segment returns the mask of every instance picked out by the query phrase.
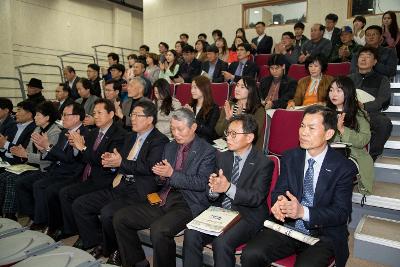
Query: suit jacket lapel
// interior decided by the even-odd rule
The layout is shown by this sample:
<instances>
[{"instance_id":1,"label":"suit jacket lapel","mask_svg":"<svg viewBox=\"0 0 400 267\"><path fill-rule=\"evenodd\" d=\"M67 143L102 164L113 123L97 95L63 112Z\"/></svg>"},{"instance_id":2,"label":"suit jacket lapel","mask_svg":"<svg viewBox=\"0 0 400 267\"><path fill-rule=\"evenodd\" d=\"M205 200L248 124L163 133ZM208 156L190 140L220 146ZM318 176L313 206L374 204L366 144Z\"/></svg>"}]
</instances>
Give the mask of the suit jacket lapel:
<instances>
[{"instance_id":1,"label":"suit jacket lapel","mask_svg":"<svg viewBox=\"0 0 400 267\"><path fill-rule=\"evenodd\" d=\"M245 182L247 176L248 177L249 177L253 171L255 164L254 159L256 152L254 147L253 146L244 164L241 172L239 178L237 185L239 186ZM234 165L232 163L231 166L231 170L233 166ZM233 163L233 161L231 162Z\"/></svg>"},{"instance_id":2,"label":"suit jacket lapel","mask_svg":"<svg viewBox=\"0 0 400 267\"><path fill-rule=\"evenodd\" d=\"M301 199L303 192L304 175L305 161L305 156L306 152L304 149L300 149L299 154L300 152L299 161L300 168L296 168L296 183L297 187L296 190L298 193L297 197L301 202Z\"/></svg>"},{"instance_id":3,"label":"suit jacket lapel","mask_svg":"<svg viewBox=\"0 0 400 267\"><path fill-rule=\"evenodd\" d=\"M176 159L176 155L178 147L178 143L177 145L176 141L171 142L171 145L172 143L171 149L165 150L165 157L172 167L173 168L174 168Z\"/></svg>"},{"instance_id":4,"label":"suit jacket lapel","mask_svg":"<svg viewBox=\"0 0 400 267\"><path fill-rule=\"evenodd\" d=\"M101 151L102 154L103 152L102 148L107 142L108 144L108 140L112 135L115 129L115 123L112 123L112 124L105 134L100 143L96 151ZM97 131L97 133L98 135L99 131ZM97 134L96 136L95 139L97 138Z\"/></svg>"},{"instance_id":5,"label":"suit jacket lapel","mask_svg":"<svg viewBox=\"0 0 400 267\"><path fill-rule=\"evenodd\" d=\"M321 197L323 197L323 192L325 192L326 188L329 184L331 180L331 177L333 173L332 162L333 161L329 159L331 155L331 151L329 150L332 148L328 148L328 150L321 167L317 183L315 190L314 201L314 205L318 202Z\"/></svg>"},{"instance_id":6,"label":"suit jacket lapel","mask_svg":"<svg viewBox=\"0 0 400 267\"><path fill-rule=\"evenodd\" d=\"M199 138L196 136L193 143L188 155L185 161L184 165L184 169L185 169L189 166L190 166L191 161L196 157L197 153L201 148L199 145Z\"/></svg>"}]
</instances>

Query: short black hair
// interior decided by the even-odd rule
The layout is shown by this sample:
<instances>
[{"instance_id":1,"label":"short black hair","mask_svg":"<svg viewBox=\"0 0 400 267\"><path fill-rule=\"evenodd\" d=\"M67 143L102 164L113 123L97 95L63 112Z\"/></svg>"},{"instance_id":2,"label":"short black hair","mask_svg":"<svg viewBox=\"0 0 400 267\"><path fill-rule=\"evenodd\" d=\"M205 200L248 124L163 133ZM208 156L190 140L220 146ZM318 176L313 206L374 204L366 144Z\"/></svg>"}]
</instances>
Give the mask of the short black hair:
<instances>
[{"instance_id":1,"label":"short black hair","mask_svg":"<svg viewBox=\"0 0 400 267\"><path fill-rule=\"evenodd\" d=\"M289 31L285 32L282 34L282 37L285 35L289 36L291 39L295 39L295 37L293 33Z\"/></svg>"},{"instance_id":2,"label":"short black hair","mask_svg":"<svg viewBox=\"0 0 400 267\"><path fill-rule=\"evenodd\" d=\"M142 107L144 115L148 116L153 118L152 124L155 125L156 125L157 121L157 114L158 112L157 107L152 101L145 99L143 99L135 103L133 108L138 107Z\"/></svg>"},{"instance_id":3,"label":"short black hair","mask_svg":"<svg viewBox=\"0 0 400 267\"><path fill-rule=\"evenodd\" d=\"M121 80L124 80L122 79L119 80L111 79L107 81L106 80L105 85L113 84L113 89L114 91L118 90L121 91L122 89L122 84Z\"/></svg>"},{"instance_id":4,"label":"short black hair","mask_svg":"<svg viewBox=\"0 0 400 267\"><path fill-rule=\"evenodd\" d=\"M246 43L242 43L237 46L238 47L243 47L246 51L247 52L251 52L252 49L250 44Z\"/></svg>"},{"instance_id":5,"label":"short black hair","mask_svg":"<svg viewBox=\"0 0 400 267\"><path fill-rule=\"evenodd\" d=\"M365 34L368 30L377 30L380 34L381 36L383 33L382 27L381 27L377 25L372 25L366 28L368 29L365 30Z\"/></svg>"},{"instance_id":6,"label":"short black hair","mask_svg":"<svg viewBox=\"0 0 400 267\"><path fill-rule=\"evenodd\" d=\"M143 44L143 45L140 46L139 49L145 49L146 52L149 52L150 50L149 46Z\"/></svg>"},{"instance_id":7,"label":"short black hair","mask_svg":"<svg viewBox=\"0 0 400 267\"><path fill-rule=\"evenodd\" d=\"M100 68L99 65L92 63L93 64L89 64L87 67L92 69L98 72L99 73L100 72Z\"/></svg>"},{"instance_id":8,"label":"short black hair","mask_svg":"<svg viewBox=\"0 0 400 267\"><path fill-rule=\"evenodd\" d=\"M372 54L374 57L374 59L378 60L379 58L379 54L377 49L373 47L369 46L365 46L361 48L358 53L358 57L361 53L368 53L368 52Z\"/></svg>"},{"instance_id":9,"label":"short black hair","mask_svg":"<svg viewBox=\"0 0 400 267\"><path fill-rule=\"evenodd\" d=\"M207 35L204 33L200 33L198 36L198 40L200 37L205 37L203 38L207 39Z\"/></svg>"},{"instance_id":10,"label":"short black hair","mask_svg":"<svg viewBox=\"0 0 400 267\"><path fill-rule=\"evenodd\" d=\"M244 113L232 117L228 122L228 126L233 122L238 121L242 122L242 128L244 133L250 133L254 134L254 138L252 142L252 144L256 144L258 137L258 125L254 115L250 114L244 114Z\"/></svg>"},{"instance_id":11,"label":"short black hair","mask_svg":"<svg viewBox=\"0 0 400 267\"><path fill-rule=\"evenodd\" d=\"M337 129L337 112L336 112L329 108L321 105L311 105L304 110L303 118L308 114L315 114L320 113L323 117L323 123L325 130L326 131L332 128L335 132Z\"/></svg>"},{"instance_id":12,"label":"short black hair","mask_svg":"<svg viewBox=\"0 0 400 267\"><path fill-rule=\"evenodd\" d=\"M282 54L273 54L269 60L268 62L268 66L279 65L277 66L286 65L288 62L286 60L285 56Z\"/></svg>"},{"instance_id":13,"label":"short black hair","mask_svg":"<svg viewBox=\"0 0 400 267\"><path fill-rule=\"evenodd\" d=\"M65 66L64 70L65 68L69 73L74 72L72 73L76 73L74 68L71 66Z\"/></svg>"},{"instance_id":14,"label":"short black hair","mask_svg":"<svg viewBox=\"0 0 400 267\"><path fill-rule=\"evenodd\" d=\"M212 31L212 36L217 35L220 39L223 35L223 34L221 30L217 29L216 29Z\"/></svg>"},{"instance_id":15,"label":"short black hair","mask_svg":"<svg viewBox=\"0 0 400 267\"><path fill-rule=\"evenodd\" d=\"M133 59L137 60L138 56L135 54L131 54L127 56L128 61L129 59Z\"/></svg>"},{"instance_id":16,"label":"short black hair","mask_svg":"<svg viewBox=\"0 0 400 267\"><path fill-rule=\"evenodd\" d=\"M256 26L260 24L265 27L265 23L261 21L259 21L255 24Z\"/></svg>"},{"instance_id":17,"label":"short black hair","mask_svg":"<svg viewBox=\"0 0 400 267\"><path fill-rule=\"evenodd\" d=\"M366 20L364 16L360 15L358 16L356 16L353 21L353 25L355 21L359 21L363 23L364 25L362 26L362 30L366 24Z\"/></svg>"},{"instance_id":18,"label":"short black hair","mask_svg":"<svg viewBox=\"0 0 400 267\"><path fill-rule=\"evenodd\" d=\"M65 83L59 83L58 85L62 87L62 89L64 92L68 92L68 95L71 95L71 91L69 86L67 82Z\"/></svg>"},{"instance_id":19,"label":"short black hair","mask_svg":"<svg viewBox=\"0 0 400 267\"><path fill-rule=\"evenodd\" d=\"M326 14L325 20L331 20L336 23L337 23L338 19L338 16L336 14L332 13L331 13L327 15Z\"/></svg>"},{"instance_id":20,"label":"short black hair","mask_svg":"<svg viewBox=\"0 0 400 267\"><path fill-rule=\"evenodd\" d=\"M301 22L297 22L294 26L294 29L299 28L301 28L303 31L305 29L305 25Z\"/></svg>"},{"instance_id":21,"label":"short black hair","mask_svg":"<svg viewBox=\"0 0 400 267\"><path fill-rule=\"evenodd\" d=\"M195 48L194 50L193 46L187 44L182 47L182 52L185 53L185 52L188 53L193 53L195 52Z\"/></svg>"},{"instance_id":22,"label":"short black hair","mask_svg":"<svg viewBox=\"0 0 400 267\"><path fill-rule=\"evenodd\" d=\"M0 108L3 109L8 109L10 114L13 110L13 104L11 100L5 97L0 97Z\"/></svg>"},{"instance_id":23,"label":"short black hair","mask_svg":"<svg viewBox=\"0 0 400 267\"><path fill-rule=\"evenodd\" d=\"M119 62L119 58L118 54L112 52L108 54L107 57L107 58L110 57L115 61L117 61L117 64Z\"/></svg>"},{"instance_id":24,"label":"short black hair","mask_svg":"<svg viewBox=\"0 0 400 267\"><path fill-rule=\"evenodd\" d=\"M218 54L219 52L218 46L217 48L215 45L209 45L206 49L207 52L213 52Z\"/></svg>"},{"instance_id":25,"label":"short black hair","mask_svg":"<svg viewBox=\"0 0 400 267\"><path fill-rule=\"evenodd\" d=\"M321 54L319 54L312 56L312 55L307 58L305 62L305 67L307 72L308 72L308 68L310 64L316 61L320 63L321 67L321 72L324 73L327 69L328 65L328 61L326 57Z\"/></svg>"},{"instance_id":26,"label":"short black hair","mask_svg":"<svg viewBox=\"0 0 400 267\"><path fill-rule=\"evenodd\" d=\"M323 25L321 24L317 24L315 25L319 25L319 30L323 32L325 32L325 28L327 28Z\"/></svg>"},{"instance_id":27,"label":"short black hair","mask_svg":"<svg viewBox=\"0 0 400 267\"><path fill-rule=\"evenodd\" d=\"M104 98L100 98L98 99L94 102L94 106L98 105L99 104L104 104L105 110L108 112L106 113L114 112L115 114L115 105L109 100Z\"/></svg>"},{"instance_id":28,"label":"short black hair","mask_svg":"<svg viewBox=\"0 0 400 267\"><path fill-rule=\"evenodd\" d=\"M79 83L81 83L83 87L87 90L91 90L92 89L92 85L91 81L85 78L80 78L78 82Z\"/></svg>"},{"instance_id":29,"label":"short black hair","mask_svg":"<svg viewBox=\"0 0 400 267\"><path fill-rule=\"evenodd\" d=\"M19 102L17 105L18 108L22 108L24 110L31 113L32 114L32 118L34 117L36 113L35 108L35 103L31 102L33 101L28 100L24 100L24 101Z\"/></svg>"},{"instance_id":30,"label":"short black hair","mask_svg":"<svg viewBox=\"0 0 400 267\"><path fill-rule=\"evenodd\" d=\"M42 114L44 116L49 116L49 122L50 124L55 122L58 118L58 112L54 105L51 101L44 101L39 104L38 104L36 108L36 112L38 112Z\"/></svg>"},{"instance_id":31,"label":"short black hair","mask_svg":"<svg viewBox=\"0 0 400 267\"><path fill-rule=\"evenodd\" d=\"M117 63L118 64L114 64L109 67L110 72L112 69L116 69L124 74L125 72L125 66L121 64Z\"/></svg>"},{"instance_id":32,"label":"short black hair","mask_svg":"<svg viewBox=\"0 0 400 267\"><path fill-rule=\"evenodd\" d=\"M168 44L164 42L160 42L159 45L163 45L168 51L169 49L169 45Z\"/></svg>"},{"instance_id":33,"label":"short black hair","mask_svg":"<svg viewBox=\"0 0 400 267\"><path fill-rule=\"evenodd\" d=\"M183 33L179 35L181 36L180 37L184 36L184 38L185 36L188 40L189 36L187 33Z\"/></svg>"},{"instance_id":34,"label":"short black hair","mask_svg":"<svg viewBox=\"0 0 400 267\"><path fill-rule=\"evenodd\" d=\"M72 115L79 115L79 120L82 121L85 119L86 113L84 108L83 105L80 104L76 102L72 102L72 103L65 106L64 109L67 107L72 106Z\"/></svg>"}]
</instances>

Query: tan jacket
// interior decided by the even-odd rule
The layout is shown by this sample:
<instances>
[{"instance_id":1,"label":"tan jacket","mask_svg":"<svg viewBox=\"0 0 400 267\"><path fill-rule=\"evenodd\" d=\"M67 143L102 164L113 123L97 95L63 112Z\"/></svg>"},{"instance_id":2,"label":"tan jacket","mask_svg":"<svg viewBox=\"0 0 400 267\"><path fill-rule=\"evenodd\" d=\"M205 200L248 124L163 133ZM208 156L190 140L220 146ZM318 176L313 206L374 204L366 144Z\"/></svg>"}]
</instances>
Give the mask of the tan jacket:
<instances>
[{"instance_id":1,"label":"tan jacket","mask_svg":"<svg viewBox=\"0 0 400 267\"><path fill-rule=\"evenodd\" d=\"M303 104L305 94L311 81L311 76L307 76L299 80L297 86L295 94L293 101L294 101L296 106L302 106ZM317 94L318 98L318 102L326 102L326 98L328 94L329 88L328 88L333 78L332 76L324 74L319 84Z\"/></svg>"}]
</instances>

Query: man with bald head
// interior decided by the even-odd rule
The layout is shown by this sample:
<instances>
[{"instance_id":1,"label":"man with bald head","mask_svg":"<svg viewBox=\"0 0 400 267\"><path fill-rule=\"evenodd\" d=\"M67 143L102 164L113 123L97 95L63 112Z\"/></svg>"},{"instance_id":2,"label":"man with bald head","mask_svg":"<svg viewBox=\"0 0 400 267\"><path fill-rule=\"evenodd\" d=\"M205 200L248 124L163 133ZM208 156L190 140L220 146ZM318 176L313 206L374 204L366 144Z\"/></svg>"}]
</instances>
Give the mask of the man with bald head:
<instances>
[{"instance_id":1,"label":"man with bald head","mask_svg":"<svg viewBox=\"0 0 400 267\"><path fill-rule=\"evenodd\" d=\"M331 52L332 46L331 42L327 39L323 38L325 27L321 24L315 24L311 27L311 31L310 35L311 39L304 43L301 48L302 53L298 59L299 63L304 63L305 61L310 55L313 56L320 54L328 58Z\"/></svg>"}]
</instances>

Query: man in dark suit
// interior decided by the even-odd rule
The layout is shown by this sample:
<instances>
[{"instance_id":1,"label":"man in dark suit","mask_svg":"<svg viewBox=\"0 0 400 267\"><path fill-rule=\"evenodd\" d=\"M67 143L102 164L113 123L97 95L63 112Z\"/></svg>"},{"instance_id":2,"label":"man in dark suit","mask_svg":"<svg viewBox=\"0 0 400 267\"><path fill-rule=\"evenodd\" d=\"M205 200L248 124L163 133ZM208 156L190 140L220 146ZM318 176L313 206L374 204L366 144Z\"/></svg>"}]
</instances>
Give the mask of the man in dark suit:
<instances>
[{"instance_id":1,"label":"man in dark suit","mask_svg":"<svg viewBox=\"0 0 400 267\"><path fill-rule=\"evenodd\" d=\"M235 248L251 239L261 228L268 215L268 209L266 201L270 186L273 169L273 162L266 158L262 152L258 150L252 145L256 143L258 128L255 118L251 115L242 114L231 119L227 131L227 143L229 151L218 154L217 159L217 163L218 173L213 173L209 179L209 187L210 185L209 198L212 200L217 200L216 204L226 209L238 211L241 216L240 221L227 231L217 237L209 235L193 230L185 230L183 257L184 266L192 267L203 266L203 246L212 242L214 266L235 266Z\"/></svg>"},{"instance_id":2,"label":"man in dark suit","mask_svg":"<svg viewBox=\"0 0 400 267\"><path fill-rule=\"evenodd\" d=\"M273 43L273 38L265 34L265 23L261 21L260 21L256 23L255 27L258 37L253 38L251 42L251 46L253 50L253 54L270 54L271 52L272 47Z\"/></svg>"},{"instance_id":3,"label":"man in dark suit","mask_svg":"<svg viewBox=\"0 0 400 267\"><path fill-rule=\"evenodd\" d=\"M264 229L252 240L248 243L241 256L241 262L243 267L269 266L272 262L297 253L296 266L328 266L330 259L334 256L337 267L344 267L349 255L347 225L352 207L352 187L353 178L357 173L357 168L351 161L329 147L328 142L335 133L337 125L337 114L328 108L317 105L308 107L305 111L302 123L299 132L300 147L289 151L285 153L281 163L281 173L272 195L273 206L271 210L275 218L296 231L319 238L318 242L312 246L270 229Z\"/></svg>"},{"instance_id":4,"label":"man in dark suit","mask_svg":"<svg viewBox=\"0 0 400 267\"><path fill-rule=\"evenodd\" d=\"M86 128L81 124L85 116L85 112L83 108L80 104L73 102L65 107L62 116L62 120L64 128L60 134L57 142L54 146L50 144L49 140L46 135L36 135L34 141L36 147L42 151L42 159L52 161L52 163L48 168L47 172L35 173L23 179L17 180L16 186L18 205L18 213L29 216L35 223L30 227L35 230L44 229L48 226L51 231L59 228L62 224L62 217L58 194L61 189L70 184L74 183L75 179L80 176L84 166L80 160L80 156L73 148L71 144L68 140L68 135L72 132L79 131L81 135L86 136L87 132ZM48 218L48 214L53 215Z\"/></svg>"},{"instance_id":5,"label":"man in dark suit","mask_svg":"<svg viewBox=\"0 0 400 267\"><path fill-rule=\"evenodd\" d=\"M208 76L210 80L214 83L220 83L224 82L224 77L222 73L223 71L227 71L228 67L228 63L225 62L219 59L218 56L219 51L217 47L215 45L211 45L207 47L207 61L203 62L202 67L202 71L204 71Z\"/></svg>"},{"instance_id":6,"label":"man in dark suit","mask_svg":"<svg viewBox=\"0 0 400 267\"><path fill-rule=\"evenodd\" d=\"M248 56L250 55L251 48L250 44L243 43L238 45L237 50L237 55L238 61L231 63L228 68L228 71L224 71L222 72L226 81L230 81L238 82L243 76L247 76L255 78L259 70L258 66L252 61L248 60Z\"/></svg>"},{"instance_id":7,"label":"man in dark suit","mask_svg":"<svg viewBox=\"0 0 400 267\"><path fill-rule=\"evenodd\" d=\"M186 44L182 49L183 59L184 57L184 63L180 64L178 73L179 77L174 80L177 82L191 83L193 79L201 74L201 69L202 63L198 60L195 57L195 49L190 45Z\"/></svg>"},{"instance_id":8,"label":"man in dark suit","mask_svg":"<svg viewBox=\"0 0 400 267\"><path fill-rule=\"evenodd\" d=\"M30 139L32 133L36 127L33 119L35 115L35 104L30 101L26 100L17 104L16 120L17 124L16 123L17 130L14 135L9 136L5 136L0 133L0 156L4 162L5 161L11 164L20 164L26 161L26 158L22 158L15 156L11 155L10 149L14 146L21 146L26 149Z\"/></svg>"},{"instance_id":9,"label":"man in dark suit","mask_svg":"<svg viewBox=\"0 0 400 267\"><path fill-rule=\"evenodd\" d=\"M74 68L70 66L66 66L63 70L64 77L66 81L65 84L69 89L70 91L70 97L74 99L75 100L79 98L80 97L77 90L76 85L79 80L79 77L77 76Z\"/></svg>"},{"instance_id":10,"label":"man in dark suit","mask_svg":"<svg viewBox=\"0 0 400 267\"><path fill-rule=\"evenodd\" d=\"M335 27L338 21L338 16L335 14L331 13L325 16L325 29L323 37L331 41L332 47L333 49L340 41L340 37L341 31L339 28Z\"/></svg>"},{"instance_id":11,"label":"man in dark suit","mask_svg":"<svg viewBox=\"0 0 400 267\"><path fill-rule=\"evenodd\" d=\"M82 155L82 161L85 165L80 181L73 184L62 189L59 194L62 209L63 221L63 228L64 234L69 235L77 233L76 225L73 217L72 206L73 201L79 197L85 194L106 188L111 185L113 179L118 171L115 168L103 167L101 161L101 156L106 152L113 152L115 148L120 151L125 139L126 132L121 128L116 125L113 121L115 110L114 104L110 101L105 99L97 99L95 103L93 114L96 128L90 131L86 139L77 132L71 132L69 136L69 141L75 149L79 151Z\"/></svg>"},{"instance_id":12,"label":"man in dark suit","mask_svg":"<svg viewBox=\"0 0 400 267\"><path fill-rule=\"evenodd\" d=\"M143 100L136 103L131 116L133 133L129 134L120 154L116 149L111 153L107 152L102 156L102 163L104 167L120 168L118 173L113 180L113 187L91 193L80 197L74 201L73 205L74 217L79 230L79 234L85 250L92 247L97 246L93 251L92 255L97 258L102 255L108 256L117 249L116 240L112 223L113 214L125 206L147 201L147 194L157 191L157 185L154 174L151 169L154 165L162 160L162 155L165 144L169 142L168 138L160 132L155 127L157 120L157 108L151 101ZM115 256L110 258L115 260Z\"/></svg>"},{"instance_id":13,"label":"man in dark suit","mask_svg":"<svg viewBox=\"0 0 400 267\"><path fill-rule=\"evenodd\" d=\"M11 100L7 98L3 97L0 97L0 136L7 137L13 137L17 131L17 124L15 120L13 119L11 115L13 110L13 104Z\"/></svg>"},{"instance_id":14,"label":"man in dark suit","mask_svg":"<svg viewBox=\"0 0 400 267\"><path fill-rule=\"evenodd\" d=\"M56 91L56 100L59 102L56 102L59 115L59 119L61 119L61 116L65 107L73 103L74 101L70 96L70 92L69 87L67 87L65 83L61 83L57 86Z\"/></svg>"},{"instance_id":15,"label":"man in dark suit","mask_svg":"<svg viewBox=\"0 0 400 267\"><path fill-rule=\"evenodd\" d=\"M171 121L171 131L175 139L165 146L162 162L157 163L152 169L155 174L159 176L159 181L163 183L163 188L158 194L161 204L140 203L121 209L115 214L113 222L123 266L150 266L145 256L137 231L143 229L149 228L152 241L155 267L163 266L167 267L176 265L175 258L175 248L174 236L184 229L187 223L209 206L206 191L208 177L215 169L215 149L204 140L195 135L196 127L194 113L186 109L180 109L173 113Z\"/></svg>"}]
</instances>

